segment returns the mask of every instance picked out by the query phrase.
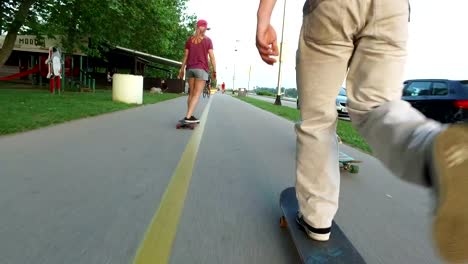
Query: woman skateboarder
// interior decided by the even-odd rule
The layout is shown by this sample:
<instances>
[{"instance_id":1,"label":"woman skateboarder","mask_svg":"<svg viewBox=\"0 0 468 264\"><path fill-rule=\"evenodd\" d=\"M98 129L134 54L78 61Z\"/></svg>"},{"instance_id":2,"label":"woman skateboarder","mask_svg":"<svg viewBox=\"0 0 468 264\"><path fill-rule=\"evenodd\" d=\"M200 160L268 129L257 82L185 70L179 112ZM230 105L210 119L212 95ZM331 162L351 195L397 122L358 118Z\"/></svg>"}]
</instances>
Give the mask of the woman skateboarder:
<instances>
[{"instance_id":1,"label":"woman skateboarder","mask_svg":"<svg viewBox=\"0 0 468 264\"><path fill-rule=\"evenodd\" d=\"M213 68L212 79L216 80L216 63L213 51L213 45L211 39L205 35L205 34L208 29L207 21L203 20L199 20L197 23L197 28L194 35L187 40L185 47L185 54L181 68L178 77L182 79L185 76L189 84L189 94L187 104L188 105L186 114L183 120L186 123L199 123L199 121L193 114L198 103L201 94L209 77L209 70L208 55L209 57Z\"/></svg>"},{"instance_id":2,"label":"woman skateboarder","mask_svg":"<svg viewBox=\"0 0 468 264\"><path fill-rule=\"evenodd\" d=\"M311 238L316 240L327 241L330 236L332 221L338 208L340 178L336 135L337 114L334 104L343 79L347 79L348 110L353 124L371 146L375 155L396 175L409 182L435 188L438 200L433 226L433 235L440 254L447 260L453 262L466 262L468 258L468 182L468 124L445 126L427 118L401 99L407 40L408 36L409 0L369 0L351 1L329 0L307 0L303 9L304 14L297 55L296 76L301 108L302 122L296 126L297 146L296 194L300 211L298 218ZM278 56L276 32L269 22L276 0L261 0L258 12L256 44L261 57L267 64L273 64L277 61L272 56Z\"/></svg>"}]
</instances>

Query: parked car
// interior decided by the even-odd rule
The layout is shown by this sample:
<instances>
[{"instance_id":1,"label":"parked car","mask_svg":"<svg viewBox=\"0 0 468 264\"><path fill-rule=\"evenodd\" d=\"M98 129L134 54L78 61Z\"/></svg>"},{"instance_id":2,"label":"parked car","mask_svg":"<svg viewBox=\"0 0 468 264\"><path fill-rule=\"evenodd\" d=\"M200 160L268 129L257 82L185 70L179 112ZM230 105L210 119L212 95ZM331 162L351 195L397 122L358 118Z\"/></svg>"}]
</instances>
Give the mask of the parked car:
<instances>
[{"instance_id":1,"label":"parked car","mask_svg":"<svg viewBox=\"0 0 468 264\"><path fill-rule=\"evenodd\" d=\"M403 95L402 99L409 102L412 106L420 111L427 117L443 123L455 123L468 122L468 80L460 81L441 79L415 79L413 80L408 80L404 82Z\"/></svg>"},{"instance_id":2,"label":"parked car","mask_svg":"<svg viewBox=\"0 0 468 264\"><path fill-rule=\"evenodd\" d=\"M338 95L336 99L336 107L338 114L339 117L349 117L349 115L347 109L347 99L346 90L343 86L340 90ZM297 100L297 109L300 109L299 102L299 97Z\"/></svg>"},{"instance_id":3,"label":"parked car","mask_svg":"<svg viewBox=\"0 0 468 264\"><path fill-rule=\"evenodd\" d=\"M338 114L339 117L349 117L349 116L347 108L347 100L346 89L342 87L340 90L338 95L336 99L336 107Z\"/></svg>"}]
</instances>

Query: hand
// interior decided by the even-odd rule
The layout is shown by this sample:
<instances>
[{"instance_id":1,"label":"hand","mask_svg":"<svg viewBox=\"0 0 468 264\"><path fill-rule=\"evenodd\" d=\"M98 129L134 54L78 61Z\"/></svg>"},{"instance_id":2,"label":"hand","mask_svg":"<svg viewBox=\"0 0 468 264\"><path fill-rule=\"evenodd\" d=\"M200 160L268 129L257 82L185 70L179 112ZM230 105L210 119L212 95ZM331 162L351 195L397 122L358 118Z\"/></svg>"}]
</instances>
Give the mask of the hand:
<instances>
[{"instance_id":1,"label":"hand","mask_svg":"<svg viewBox=\"0 0 468 264\"><path fill-rule=\"evenodd\" d=\"M216 80L216 76L217 78L216 73L214 70L212 73L212 78L210 79L215 80Z\"/></svg>"},{"instance_id":2,"label":"hand","mask_svg":"<svg viewBox=\"0 0 468 264\"><path fill-rule=\"evenodd\" d=\"M179 79L183 79L185 74L185 70L184 69L180 69L178 77Z\"/></svg>"},{"instance_id":3,"label":"hand","mask_svg":"<svg viewBox=\"0 0 468 264\"><path fill-rule=\"evenodd\" d=\"M269 23L268 27L257 25L256 45L260 55L263 61L272 66L277 60L271 56L277 56L279 55L277 43L277 37L275 29Z\"/></svg>"}]
</instances>

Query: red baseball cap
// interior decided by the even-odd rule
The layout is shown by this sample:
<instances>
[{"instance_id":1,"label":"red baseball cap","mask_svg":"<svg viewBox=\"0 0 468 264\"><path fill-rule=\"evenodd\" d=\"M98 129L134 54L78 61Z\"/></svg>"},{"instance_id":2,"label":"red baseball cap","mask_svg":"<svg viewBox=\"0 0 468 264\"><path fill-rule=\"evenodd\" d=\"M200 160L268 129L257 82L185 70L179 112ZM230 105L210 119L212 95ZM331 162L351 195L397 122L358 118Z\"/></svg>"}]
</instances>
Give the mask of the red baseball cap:
<instances>
[{"instance_id":1,"label":"red baseball cap","mask_svg":"<svg viewBox=\"0 0 468 264\"><path fill-rule=\"evenodd\" d=\"M210 28L208 28L208 24L206 20L200 19L199 21L198 19L197 26L198 27L203 27L207 28L208 31Z\"/></svg>"}]
</instances>

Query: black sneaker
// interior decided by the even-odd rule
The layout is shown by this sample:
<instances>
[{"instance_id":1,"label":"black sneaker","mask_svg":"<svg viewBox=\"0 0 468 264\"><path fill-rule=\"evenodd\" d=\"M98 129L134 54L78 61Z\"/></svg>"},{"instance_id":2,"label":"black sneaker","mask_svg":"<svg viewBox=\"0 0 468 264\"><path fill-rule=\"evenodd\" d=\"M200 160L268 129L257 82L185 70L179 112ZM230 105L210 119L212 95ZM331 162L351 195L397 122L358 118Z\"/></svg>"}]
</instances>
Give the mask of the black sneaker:
<instances>
[{"instance_id":1,"label":"black sneaker","mask_svg":"<svg viewBox=\"0 0 468 264\"><path fill-rule=\"evenodd\" d=\"M200 120L196 118L196 117L192 115L190 118L191 121L195 123L200 123Z\"/></svg>"},{"instance_id":2,"label":"black sneaker","mask_svg":"<svg viewBox=\"0 0 468 264\"><path fill-rule=\"evenodd\" d=\"M296 217L296 221L300 227L302 231L304 231L307 235L309 237L314 240L319 241L328 241L330 236L331 231L331 227L329 228L314 228L304 221L302 214L299 211Z\"/></svg>"},{"instance_id":3,"label":"black sneaker","mask_svg":"<svg viewBox=\"0 0 468 264\"><path fill-rule=\"evenodd\" d=\"M191 118L184 118L184 123L199 123L200 121L193 116L189 117Z\"/></svg>"}]
</instances>

